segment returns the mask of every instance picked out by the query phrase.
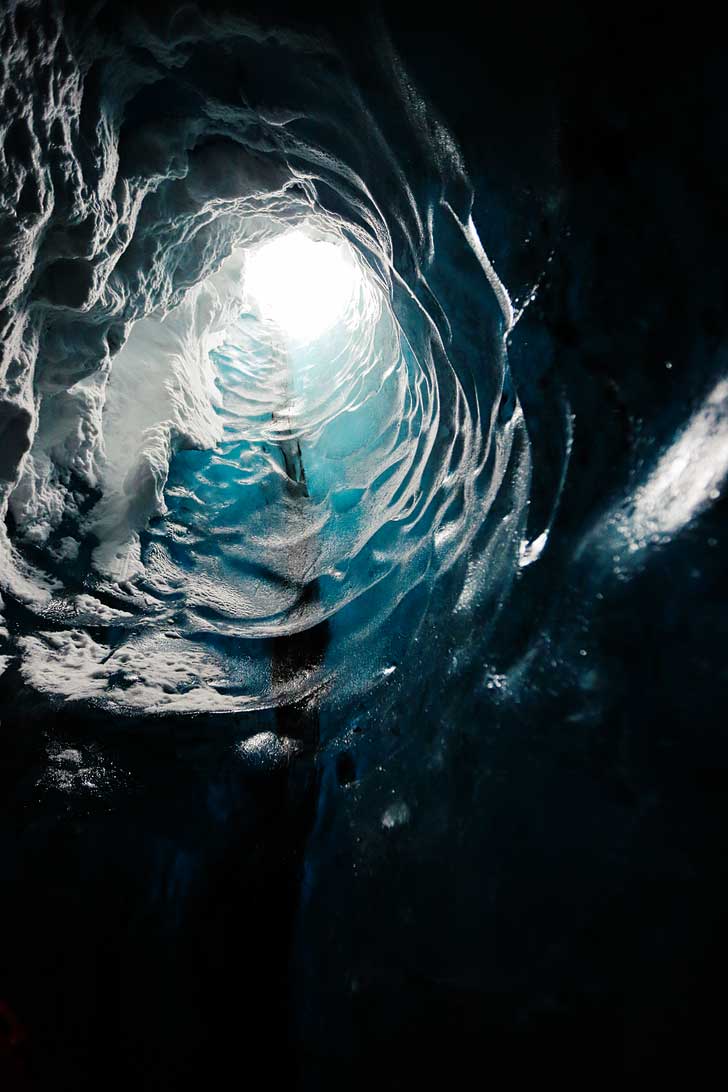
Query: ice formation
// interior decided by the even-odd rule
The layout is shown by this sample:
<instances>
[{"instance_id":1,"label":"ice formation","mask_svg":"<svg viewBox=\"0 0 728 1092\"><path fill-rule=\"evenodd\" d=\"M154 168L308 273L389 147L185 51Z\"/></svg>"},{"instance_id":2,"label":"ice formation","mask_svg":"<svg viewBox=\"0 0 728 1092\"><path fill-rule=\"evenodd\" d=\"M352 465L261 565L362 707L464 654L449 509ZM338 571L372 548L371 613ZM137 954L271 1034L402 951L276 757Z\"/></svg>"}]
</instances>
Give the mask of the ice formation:
<instances>
[{"instance_id":1,"label":"ice formation","mask_svg":"<svg viewBox=\"0 0 728 1092\"><path fill-rule=\"evenodd\" d=\"M623 1045L647 1074L689 1009L698 1033L682 1039L690 1075L717 1018L696 966L721 990L722 967L708 943L723 934L726 787L724 522L728 427L721 233L725 64L697 19L693 79L682 20L674 64L661 38L671 20L625 21L609 4L579 15L491 4L485 34L447 5L433 22L423 7L399 30L394 5L340 5L330 21L313 5L231 0L6 0L0 7L0 599L1 856L0 1085L8 1033L28 1022L30 1048L51 1089L224 1087L264 1063L275 1088L443 1088L457 1069L512 1079L524 1057L535 1075L604 1069Z\"/></svg>"},{"instance_id":2,"label":"ice formation","mask_svg":"<svg viewBox=\"0 0 728 1092\"><path fill-rule=\"evenodd\" d=\"M384 681L403 703L421 673L437 662L439 685L487 659L488 635L516 573L544 551L568 465L569 438L544 516L527 528L530 465L528 436L506 358L506 340L518 317L472 220L473 191L454 141L418 93L383 32L365 80L339 42L229 14L211 17L189 6L146 19L132 12L121 28L79 10L10 3L3 18L2 220L3 224L0 488L2 581L6 611L16 619L2 649L30 684L58 698L92 699L120 710L228 711L268 707L310 696L346 704ZM719 386L681 439L633 495L618 500L580 550L629 554L678 531L716 493L726 402ZM270 641L310 632L326 626L325 651L280 674ZM428 664L416 652L420 626L428 630Z\"/></svg>"},{"instance_id":3,"label":"ice formation","mask_svg":"<svg viewBox=\"0 0 728 1092\"><path fill-rule=\"evenodd\" d=\"M471 217L472 194L456 148L389 54L381 61L378 90L399 99L400 114L380 115L335 45L287 30L269 34L242 18L225 16L216 27L188 8L156 24L131 17L118 36L81 16L27 20L27 8L15 4L5 19L4 219L10 238L4 281L2 503L12 534L2 531L3 592L36 620L10 642L25 680L44 693L138 711L227 711L272 706L313 695L348 702L397 673L396 688L409 688L424 667L415 652L418 627L448 616L449 640L464 645L473 617L494 617L506 593L524 535L529 466L524 422L507 375L505 337L514 319L510 300L488 260ZM283 674L272 669L270 641L310 631L327 626L326 653ZM44 97L30 105L28 92L40 79ZM286 76L272 84L266 77L272 66Z\"/></svg>"}]
</instances>

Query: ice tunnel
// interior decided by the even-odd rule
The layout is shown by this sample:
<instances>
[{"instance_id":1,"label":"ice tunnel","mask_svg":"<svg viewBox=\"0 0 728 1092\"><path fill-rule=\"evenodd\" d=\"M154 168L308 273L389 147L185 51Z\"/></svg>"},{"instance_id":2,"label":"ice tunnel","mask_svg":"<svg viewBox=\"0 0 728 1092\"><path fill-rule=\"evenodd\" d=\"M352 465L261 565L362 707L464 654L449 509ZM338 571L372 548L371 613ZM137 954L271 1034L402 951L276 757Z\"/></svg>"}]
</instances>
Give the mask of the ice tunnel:
<instances>
[{"instance_id":1,"label":"ice tunnel","mask_svg":"<svg viewBox=\"0 0 728 1092\"><path fill-rule=\"evenodd\" d=\"M210 28L177 15L163 38L130 19L127 50L144 48L148 60L124 90L125 120L114 130L105 84L130 78L129 63L100 34L58 85L68 104L48 135L51 167L66 174L65 203L48 187L50 244L40 244L14 329L32 345L11 391L13 420L5 501L13 532L4 542L7 597L38 620L18 641L22 677L42 694L130 711L220 712L280 706L315 695L318 706L355 699L390 677L414 642L433 595L448 601L462 633L483 597L503 598L524 536L529 457L521 415L507 379L505 339L513 319L510 300L482 249L471 215L472 193L455 148L431 121L434 139L424 141L407 114L424 107L398 72L401 111L388 135L333 44L291 34L262 39L244 23L232 24L215 66L200 66ZM271 670L273 643L323 624L328 628L326 656L285 677ZM494 541L475 543L494 505L506 509ZM45 215L40 211L18 221L18 248ZM399 167L394 147L420 159L411 179ZM49 27L47 62L52 63L62 42ZM452 261L465 264L463 285L452 285ZM221 87L198 86L213 68ZM105 206L87 192L99 184ZM269 86L271 69L285 74Z\"/></svg>"},{"instance_id":2,"label":"ice tunnel","mask_svg":"<svg viewBox=\"0 0 728 1092\"><path fill-rule=\"evenodd\" d=\"M719 613L728 409L722 330L721 240L707 231L719 151L695 150L690 120L701 111L719 128L709 74L689 92L651 80L643 44L656 32L636 18L626 45L616 15L601 13L595 27L554 10L524 22L511 10L490 11L487 41L453 8L438 29L384 5L335 11L256 1L1 0L0 10L0 831L6 895L0 895L0 1087L54 1089L222 1087L262 1056L275 1088L435 1088L488 1055L494 1072L558 1075L603 1056L615 1080L669 1058L675 1025L689 1045L695 1029L661 998L695 992L696 968L721 964L693 924L727 905L715 868L727 752L714 723L726 613ZM609 58L614 37L625 47L619 79Z\"/></svg>"}]
</instances>

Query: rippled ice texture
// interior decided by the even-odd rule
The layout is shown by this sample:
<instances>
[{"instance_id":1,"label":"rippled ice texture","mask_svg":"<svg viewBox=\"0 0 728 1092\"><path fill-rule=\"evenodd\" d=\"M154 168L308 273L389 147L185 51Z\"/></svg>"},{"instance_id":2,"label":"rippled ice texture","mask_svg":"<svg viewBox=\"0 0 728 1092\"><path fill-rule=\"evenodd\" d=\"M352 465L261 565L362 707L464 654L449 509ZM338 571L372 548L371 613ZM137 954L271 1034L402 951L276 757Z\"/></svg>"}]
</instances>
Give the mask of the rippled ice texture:
<instances>
[{"instance_id":1,"label":"rippled ice texture","mask_svg":"<svg viewBox=\"0 0 728 1092\"><path fill-rule=\"evenodd\" d=\"M380 70L368 72L366 92L333 45L289 31L268 34L237 16L209 22L189 8L155 24L131 17L121 30L47 14L31 23L12 5L5 21L6 83L2 165L10 260L3 275L5 309L2 499L13 536L2 540L5 597L23 622L8 643L26 680L43 692L135 710L231 711L315 697L320 707L355 701L376 685L402 700L431 673L440 686L478 661L523 552L530 463L525 427L506 365L505 341L514 313L471 220L472 191L456 148L383 39ZM357 277L338 321L298 337L247 284L247 267L291 237L334 249ZM298 635L311 633L311 653L290 653Z\"/></svg>"},{"instance_id":2,"label":"rippled ice texture","mask_svg":"<svg viewBox=\"0 0 728 1092\"><path fill-rule=\"evenodd\" d=\"M630 20L607 8L582 16L491 7L484 36L447 7L437 28L394 32L438 102L424 102L374 11L347 10L313 35L282 26L288 16L315 20L317 5L260 5L256 19L225 13L246 1L94 3L7 0L0 8L0 656L3 828L0 1071L17 1023L28 1027L25 1049L50 1087L176 1087L219 1087L262 1062L283 1084L291 1047L306 1089L444 1086L462 1069L554 1071L647 1072L709 1058L725 918L725 491L728 439L721 203L724 49L682 20L672 40L668 20ZM292 317L260 280L260 261L294 239L309 266L284 273L314 303ZM313 248L326 246L357 274L331 294L337 321L317 322ZM473 159L466 164L436 114L448 109Z\"/></svg>"}]
</instances>

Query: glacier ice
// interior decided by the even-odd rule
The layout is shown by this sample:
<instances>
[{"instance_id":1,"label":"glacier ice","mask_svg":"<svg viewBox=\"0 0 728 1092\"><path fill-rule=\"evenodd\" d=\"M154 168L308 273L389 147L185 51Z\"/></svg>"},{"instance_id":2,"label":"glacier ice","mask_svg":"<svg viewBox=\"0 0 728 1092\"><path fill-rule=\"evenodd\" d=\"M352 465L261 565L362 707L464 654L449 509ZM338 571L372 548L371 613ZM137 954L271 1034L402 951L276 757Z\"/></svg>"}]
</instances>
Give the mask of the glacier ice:
<instances>
[{"instance_id":1,"label":"glacier ice","mask_svg":"<svg viewBox=\"0 0 728 1092\"><path fill-rule=\"evenodd\" d=\"M502 602L523 535L529 474L528 446L519 406L497 417L507 366L503 341L514 319L510 301L483 249L471 216L471 192L456 146L434 118L423 144L421 123L428 110L408 84L403 110L421 118L406 134L363 107L360 87L334 45L286 31L269 39L244 20L224 17L223 72L198 65L210 44L211 26L190 12L190 24L156 27L129 19L120 47L80 14L40 26L38 45L18 35L9 54L8 87L17 88L15 114L5 138L4 180L39 195L37 204L6 205L14 264L8 268L4 384L6 394L3 503L13 534L2 533L4 588L38 619L34 632L17 635L22 677L47 695L106 703L119 710L240 711L330 694L341 704L383 683L435 599L464 635L483 597ZM326 656L280 674L269 643L327 626ZM51 76L41 125L23 107L22 87L34 86L41 63ZM509 497L494 533L483 533L498 497ZM382 84L404 88L406 77L397 67L382 73ZM272 87L265 75L274 59L287 76ZM407 177L399 160L404 148L420 165ZM403 634L390 620L405 610L409 618ZM399 673L394 693L415 677Z\"/></svg>"},{"instance_id":2,"label":"glacier ice","mask_svg":"<svg viewBox=\"0 0 728 1092\"><path fill-rule=\"evenodd\" d=\"M477 686L513 582L545 554L566 478L574 430L567 403L552 423L531 422L539 441L559 452L537 466L552 482L531 497L531 440L509 367L506 348L536 291L515 307L475 224L473 187L456 142L417 89L380 25L377 59L365 78L345 41L221 11L213 19L192 8L129 17L119 29L74 6L28 19L25 5L13 1L3 15L2 221L3 225L0 485L2 581L6 610L23 621L4 629L3 649L30 685L51 696L92 700L119 711L243 711L314 699L322 712L352 708L371 690L403 709L425 673L437 687L471 672ZM670 539L712 501L722 478L718 448L706 435L724 419L717 393L645 480L612 501L575 553L587 565L635 566L645 546ZM279 671L275 641L300 642L313 633L317 654Z\"/></svg>"},{"instance_id":3,"label":"glacier ice","mask_svg":"<svg viewBox=\"0 0 728 1092\"><path fill-rule=\"evenodd\" d=\"M524 1054L543 1072L578 1057L581 1075L629 1039L642 1062L695 998L694 966L712 964L711 935L720 937L727 754L722 722L726 419L720 185L700 173L722 142L724 61L697 79L665 79L664 20L624 25L608 6L577 18L491 6L485 36L447 6L429 28L422 14L400 29L393 6L347 5L327 24L316 6L233 0L6 0L0 7L0 765L3 953L0 957L0 1085L8 1033L25 1014L50 1088L223 1086L263 1060L283 1085L289 1060L306 1070L305 1088L442 1087L462 1058L494 1077L493 1053L512 1071ZM699 64L712 47L700 24ZM592 43L608 42L603 66Z\"/></svg>"}]
</instances>

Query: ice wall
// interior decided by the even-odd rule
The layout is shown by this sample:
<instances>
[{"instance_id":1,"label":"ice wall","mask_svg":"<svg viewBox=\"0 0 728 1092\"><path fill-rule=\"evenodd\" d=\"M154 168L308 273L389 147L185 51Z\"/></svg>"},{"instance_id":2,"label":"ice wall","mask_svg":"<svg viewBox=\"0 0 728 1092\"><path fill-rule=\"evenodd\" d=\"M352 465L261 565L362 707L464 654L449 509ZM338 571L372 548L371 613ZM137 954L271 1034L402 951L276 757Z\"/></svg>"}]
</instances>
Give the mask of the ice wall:
<instances>
[{"instance_id":1,"label":"ice wall","mask_svg":"<svg viewBox=\"0 0 728 1092\"><path fill-rule=\"evenodd\" d=\"M38 619L32 631L17 634L25 680L53 696L106 701L118 709L232 710L267 706L318 693L349 702L376 686L405 693L425 666L413 643L424 619L446 640L435 618L447 617L455 658L427 653L441 680L479 655L466 638L478 611L482 638L501 609L523 540L529 472L525 427L506 372L505 340L514 312L471 221L472 192L455 144L413 87L379 26L367 71L325 32L306 34L226 13L204 15L191 7L148 18L132 13L122 27L50 8L10 5L3 26L8 117L3 138L8 249L3 494L12 533L2 543L5 588ZM245 298L245 258L269 238L303 226L352 249L365 280L341 325L287 363ZM331 648L316 670L272 682L267 641L327 624ZM289 390L285 410L262 393L271 374L295 367L306 391ZM292 499L279 482L291 451L305 466L306 496Z\"/></svg>"}]
</instances>

